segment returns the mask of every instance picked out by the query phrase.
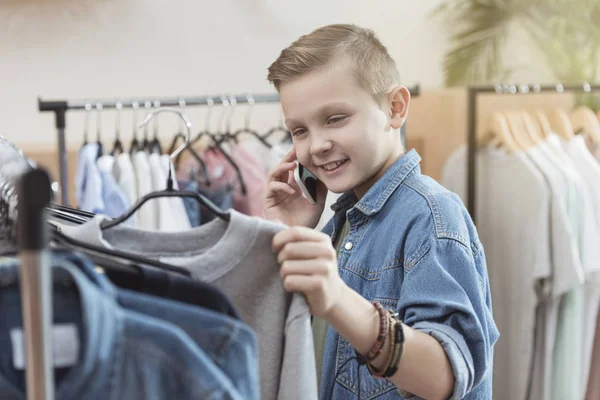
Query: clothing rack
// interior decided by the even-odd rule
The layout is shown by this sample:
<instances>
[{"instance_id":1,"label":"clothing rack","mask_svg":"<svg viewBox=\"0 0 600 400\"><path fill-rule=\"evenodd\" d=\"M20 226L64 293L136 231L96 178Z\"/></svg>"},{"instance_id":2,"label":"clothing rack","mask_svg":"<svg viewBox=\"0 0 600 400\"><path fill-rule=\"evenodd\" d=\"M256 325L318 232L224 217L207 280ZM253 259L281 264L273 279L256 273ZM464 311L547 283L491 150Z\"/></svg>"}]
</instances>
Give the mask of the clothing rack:
<instances>
[{"instance_id":1,"label":"clothing rack","mask_svg":"<svg viewBox=\"0 0 600 400\"><path fill-rule=\"evenodd\" d=\"M232 96L196 96L192 97L148 98L118 99L119 98L107 99L70 100L43 100L38 97L38 111L43 112L53 112L55 116L55 125L57 130L58 140L59 173L60 177L61 199L63 205L68 206L69 200L67 170L67 156L65 136L66 126L66 111L85 111L111 109L134 109L143 107L148 108L170 107L191 106L202 106L232 103L239 104L274 103L279 103L279 94L245 94ZM412 97L417 97L420 92L420 85L409 88ZM405 136L405 127L402 131L403 139Z\"/></svg>"},{"instance_id":2,"label":"clothing rack","mask_svg":"<svg viewBox=\"0 0 600 400\"><path fill-rule=\"evenodd\" d=\"M51 181L46 171L36 168L27 172L19 179L18 186L19 211L18 216L18 240L20 263L20 288L22 307L23 329L26 359L26 384L28 400L54 400L54 375L52 341L52 271L46 247L49 235L45 211L51 200Z\"/></svg>"},{"instance_id":3,"label":"clothing rack","mask_svg":"<svg viewBox=\"0 0 600 400\"><path fill-rule=\"evenodd\" d=\"M55 116L55 122L58 138L59 168L62 204L67 206L69 197L67 171L67 156L65 136L66 126L66 111L90 111L94 109L126 109L170 107L179 107L184 103L186 107L193 106L218 105L236 102L236 104L275 103L279 102L279 94L258 94L256 95L214 96L175 97L167 98L99 99L77 100L43 100L38 97L38 111L43 112L53 112Z\"/></svg>"},{"instance_id":4,"label":"clothing rack","mask_svg":"<svg viewBox=\"0 0 600 400\"><path fill-rule=\"evenodd\" d=\"M19 275L23 326L22 330L25 356L26 382L27 399L32 400L52 400L54 396L54 387L51 339L52 311L51 271L45 250L48 239L48 230L46 222L45 209L51 200L51 189L50 178L45 170L36 168L33 162L27 159L19 149L0 136L0 215L0 246L1 254L13 254L18 252L20 260Z\"/></svg>"},{"instance_id":5,"label":"clothing rack","mask_svg":"<svg viewBox=\"0 0 600 400\"><path fill-rule=\"evenodd\" d=\"M482 94L488 94L493 93L497 95L516 95L535 94L545 92L565 93L576 92L583 92L588 93L600 91L600 83L590 84L591 83L568 84L557 83L544 85L540 84L507 84L485 85L473 85L468 87L468 120L467 143L468 158L467 173L467 188L468 192L467 203L467 208L474 222L476 222L476 160L477 140L476 135L478 102L478 96Z\"/></svg>"}]
</instances>

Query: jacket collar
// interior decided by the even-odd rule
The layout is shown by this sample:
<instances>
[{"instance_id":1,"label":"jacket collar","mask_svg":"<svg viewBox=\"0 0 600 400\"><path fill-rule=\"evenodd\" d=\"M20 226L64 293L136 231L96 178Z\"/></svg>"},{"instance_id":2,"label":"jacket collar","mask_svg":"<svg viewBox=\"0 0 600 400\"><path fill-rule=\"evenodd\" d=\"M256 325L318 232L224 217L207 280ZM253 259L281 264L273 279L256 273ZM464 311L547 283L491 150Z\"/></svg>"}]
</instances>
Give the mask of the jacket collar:
<instances>
[{"instance_id":1,"label":"jacket collar","mask_svg":"<svg viewBox=\"0 0 600 400\"><path fill-rule=\"evenodd\" d=\"M367 192L359 202L357 198L352 190L343 194L338 201L331 206L332 210L337 213L338 211L347 209L354 204L355 208L367 216L372 215L380 211L392 194L406 178L411 173L415 170L420 173L419 165L421 158L416 150L412 149L395 162L384 174Z\"/></svg>"}]
</instances>

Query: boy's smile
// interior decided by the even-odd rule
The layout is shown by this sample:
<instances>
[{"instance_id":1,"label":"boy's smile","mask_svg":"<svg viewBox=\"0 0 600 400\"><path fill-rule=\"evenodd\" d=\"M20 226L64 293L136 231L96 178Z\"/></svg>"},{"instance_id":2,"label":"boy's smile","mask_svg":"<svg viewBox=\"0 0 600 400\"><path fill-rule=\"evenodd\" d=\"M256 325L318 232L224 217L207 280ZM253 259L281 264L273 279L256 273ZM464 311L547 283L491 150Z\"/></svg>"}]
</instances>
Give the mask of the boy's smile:
<instances>
[{"instance_id":1,"label":"boy's smile","mask_svg":"<svg viewBox=\"0 0 600 400\"><path fill-rule=\"evenodd\" d=\"M402 155L402 148L400 138L395 129L398 123L390 118L392 113L386 96L381 107L371 94L359 85L348 61L339 60L334 63L282 84L280 91L281 102L286 118L286 124L292 135L298 161L307 168L333 192L340 193L353 189L360 198L392 163Z\"/></svg>"}]
</instances>

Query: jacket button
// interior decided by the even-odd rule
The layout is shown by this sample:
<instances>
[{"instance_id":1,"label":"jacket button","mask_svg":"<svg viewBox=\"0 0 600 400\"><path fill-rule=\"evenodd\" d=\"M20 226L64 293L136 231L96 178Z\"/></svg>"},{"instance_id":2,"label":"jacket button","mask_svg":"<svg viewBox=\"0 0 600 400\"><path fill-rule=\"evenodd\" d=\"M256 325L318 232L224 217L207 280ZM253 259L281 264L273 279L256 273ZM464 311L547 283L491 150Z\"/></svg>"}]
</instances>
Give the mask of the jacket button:
<instances>
[{"instance_id":1,"label":"jacket button","mask_svg":"<svg viewBox=\"0 0 600 400\"><path fill-rule=\"evenodd\" d=\"M346 250L350 251L353 247L353 246L352 242L346 242L345 246L344 246Z\"/></svg>"}]
</instances>

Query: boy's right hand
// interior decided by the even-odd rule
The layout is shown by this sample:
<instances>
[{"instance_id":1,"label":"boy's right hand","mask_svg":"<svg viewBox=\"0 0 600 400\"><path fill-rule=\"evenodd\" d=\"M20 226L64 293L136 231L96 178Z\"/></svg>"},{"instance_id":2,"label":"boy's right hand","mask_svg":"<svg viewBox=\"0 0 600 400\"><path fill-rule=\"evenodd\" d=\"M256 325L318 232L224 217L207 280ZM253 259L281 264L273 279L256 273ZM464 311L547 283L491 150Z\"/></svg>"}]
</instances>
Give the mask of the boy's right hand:
<instances>
[{"instance_id":1,"label":"boy's right hand","mask_svg":"<svg viewBox=\"0 0 600 400\"><path fill-rule=\"evenodd\" d=\"M265 200L265 215L266 219L273 221L281 222L289 226L302 226L311 228L315 228L319 221L324 208L327 193L327 189L321 181L317 181L317 204L312 206L302 194L301 190L295 181L294 174L296 156L295 149L292 149L269 173L266 197Z\"/></svg>"}]
</instances>

